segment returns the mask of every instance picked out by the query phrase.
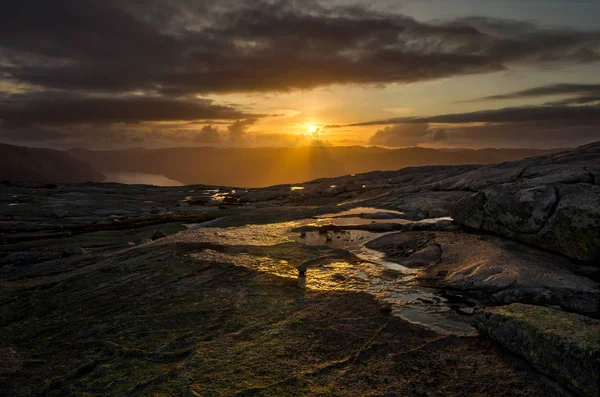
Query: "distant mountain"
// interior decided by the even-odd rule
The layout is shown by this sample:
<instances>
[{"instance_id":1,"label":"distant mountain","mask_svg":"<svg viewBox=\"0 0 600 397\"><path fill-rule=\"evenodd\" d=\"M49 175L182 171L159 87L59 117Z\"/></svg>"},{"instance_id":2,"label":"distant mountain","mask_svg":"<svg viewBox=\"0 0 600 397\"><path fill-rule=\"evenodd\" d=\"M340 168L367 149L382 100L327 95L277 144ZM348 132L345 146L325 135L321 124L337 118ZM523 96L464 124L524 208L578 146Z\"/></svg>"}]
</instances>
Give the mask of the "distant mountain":
<instances>
[{"instance_id":1,"label":"distant mountain","mask_svg":"<svg viewBox=\"0 0 600 397\"><path fill-rule=\"evenodd\" d=\"M23 181L49 182L62 183L76 183L90 181L103 181L105 176L91 167L90 165L75 159L65 152L55 150L24 147L4 144L0 144L0 180Z\"/></svg>"},{"instance_id":2,"label":"distant mountain","mask_svg":"<svg viewBox=\"0 0 600 397\"><path fill-rule=\"evenodd\" d=\"M556 150L521 149L491 149L473 150L469 149L441 150L422 148L388 149L376 147L329 147L312 146L291 148L217 148L211 147L152 149L134 149L114 151L93 151L82 149L74 149L67 151L71 156L90 165L94 168L106 172L138 172L160 174L186 184L200 184L248 187L261 187L279 184L300 182L320 178L362 173L377 170L395 170L411 166L475 164L486 164L517 160L533 156L560 151Z\"/></svg>"}]
</instances>

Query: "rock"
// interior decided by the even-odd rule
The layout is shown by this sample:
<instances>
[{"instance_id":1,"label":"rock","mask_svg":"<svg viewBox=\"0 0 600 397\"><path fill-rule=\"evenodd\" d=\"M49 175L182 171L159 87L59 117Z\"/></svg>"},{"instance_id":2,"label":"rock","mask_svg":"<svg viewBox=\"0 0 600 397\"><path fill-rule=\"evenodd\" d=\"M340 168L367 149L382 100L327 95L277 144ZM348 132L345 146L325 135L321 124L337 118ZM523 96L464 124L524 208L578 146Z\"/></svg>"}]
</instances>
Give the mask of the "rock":
<instances>
[{"instance_id":1,"label":"rock","mask_svg":"<svg viewBox=\"0 0 600 397\"><path fill-rule=\"evenodd\" d=\"M540 240L538 244L563 253L572 258L588 261L600 261L600 186L585 184L576 184L572 185L561 185L558 189L559 201L554 214L549 220L546 226L539 234Z\"/></svg>"},{"instance_id":2,"label":"rock","mask_svg":"<svg viewBox=\"0 0 600 397\"><path fill-rule=\"evenodd\" d=\"M20 252L16 252L5 257L0 260L0 266L25 266L47 261L51 260L60 259L62 256L62 252L58 251L24 251Z\"/></svg>"},{"instance_id":3,"label":"rock","mask_svg":"<svg viewBox=\"0 0 600 397\"><path fill-rule=\"evenodd\" d=\"M367 243L366 247L386 254L385 259L389 261L395 262L407 267L414 267L425 266L437 263L440 261L441 250L439 245L435 244L434 240L435 236L433 233L413 232L406 232L402 233L395 233L386 235Z\"/></svg>"},{"instance_id":4,"label":"rock","mask_svg":"<svg viewBox=\"0 0 600 397\"><path fill-rule=\"evenodd\" d=\"M409 194L404 194L395 201L394 208L406 213L405 218L408 219L418 220L428 218L436 218L449 216L449 208L455 203L461 199L468 196L473 193L461 191L425 191L423 192L413 192Z\"/></svg>"},{"instance_id":5,"label":"rock","mask_svg":"<svg viewBox=\"0 0 600 397\"><path fill-rule=\"evenodd\" d=\"M206 198L199 198L187 200L186 202L188 205L189 206L200 206L208 204L212 200L208 197L204 197ZM182 204L181 201L180 204Z\"/></svg>"},{"instance_id":6,"label":"rock","mask_svg":"<svg viewBox=\"0 0 600 397\"><path fill-rule=\"evenodd\" d=\"M223 202L225 204L231 204L236 205L234 204L239 204L241 197L238 195L231 195L224 197Z\"/></svg>"},{"instance_id":7,"label":"rock","mask_svg":"<svg viewBox=\"0 0 600 397\"><path fill-rule=\"evenodd\" d=\"M88 250L87 252L84 248L79 247L77 248L71 249L67 249L65 252L65 256L69 257L70 256L79 255L83 255L88 254Z\"/></svg>"},{"instance_id":8,"label":"rock","mask_svg":"<svg viewBox=\"0 0 600 397\"><path fill-rule=\"evenodd\" d=\"M59 209L57 209L53 211L54 215L54 216L58 218L62 218L66 217L70 215L67 211Z\"/></svg>"},{"instance_id":9,"label":"rock","mask_svg":"<svg viewBox=\"0 0 600 397\"><path fill-rule=\"evenodd\" d=\"M4 377L8 375L16 375L22 370L23 366L23 362L19 355L14 348L10 347L0 347L0 376Z\"/></svg>"},{"instance_id":10,"label":"rock","mask_svg":"<svg viewBox=\"0 0 600 397\"><path fill-rule=\"evenodd\" d=\"M382 314L388 315L392 313L393 309L392 305L388 303L381 305L380 310Z\"/></svg>"},{"instance_id":11,"label":"rock","mask_svg":"<svg viewBox=\"0 0 600 397\"><path fill-rule=\"evenodd\" d=\"M143 239L139 241L138 244L139 245L149 244L153 242L152 241L151 239Z\"/></svg>"},{"instance_id":12,"label":"rock","mask_svg":"<svg viewBox=\"0 0 600 397\"><path fill-rule=\"evenodd\" d=\"M457 311L462 314L469 315L473 315L475 312L475 308L471 307L462 307L457 310Z\"/></svg>"},{"instance_id":13,"label":"rock","mask_svg":"<svg viewBox=\"0 0 600 397\"><path fill-rule=\"evenodd\" d=\"M413 232L411 238L417 242L420 234L422 240L429 239L440 245L442 253L440 262L427 268L417 277L422 280L431 282L441 288L468 292L497 304L509 304L515 302L559 306L568 310L590 315L600 315L600 293L599 284L586 277L575 274L576 264L564 257L498 237L454 232L435 232L419 233Z\"/></svg>"},{"instance_id":14,"label":"rock","mask_svg":"<svg viewBox=\"0 0 600 397\"><path fill-rule=\"evenodd\" d=\"M401 264L407 267L413 267L428 266L439 263L441 259L441 247L437 244L433 244L416 252L412 254L406 259L400 262Z\"/></svg>"},{"instance_id":15,"label":"rock","mask_svg":"<svg viewBox=\"0 0 600 397\"><path fill-rule=\"evenodd\" d=\"M562 383L582 396L598 396L600 380L600 322L580 315L564 312L550 308L520 304L510 304L512 305L482 310L476 316L478 328L506 348L523 357L537 369Z\"/></svg>"},{"instance_id":16,"label":"rock","mask_svg":"<svg viewBox=\"0 0 600 397\"><path fill-rule=\"evenodd\" d=\"M446 187L467 188L477 192L454 203L449 210L452 217L458 223L471 228L496 233L509 238L561 253L574 259L600 264L600 189L595 174L600 166L600 144L592 144L570 151L521 161L489 166L470 171L467 175L456 176L457 180Z\"/></svg>"},{"instance_id":17,"label":"rock","mask_svg":"<svg viewBox=\"0 0 600 397\"><path fill-rule=\"evenodd\" d=\"M393 212L374 212L376 213L371 213L361 214L360 217L366 219L374 219L379 220L396 219L403 218L404 214Z\"/></svg>"},{"instance_id":18,"label":"rock","mask_svg":"<svg viewBox=\"0 0 600 397\"><path fill-rule=\"evenodd\" d=\"M155 229L151 237L151 240L156 240L167 237L167 234L163 231L159 229L156 230Z\"/></svg>"}]
</instances>

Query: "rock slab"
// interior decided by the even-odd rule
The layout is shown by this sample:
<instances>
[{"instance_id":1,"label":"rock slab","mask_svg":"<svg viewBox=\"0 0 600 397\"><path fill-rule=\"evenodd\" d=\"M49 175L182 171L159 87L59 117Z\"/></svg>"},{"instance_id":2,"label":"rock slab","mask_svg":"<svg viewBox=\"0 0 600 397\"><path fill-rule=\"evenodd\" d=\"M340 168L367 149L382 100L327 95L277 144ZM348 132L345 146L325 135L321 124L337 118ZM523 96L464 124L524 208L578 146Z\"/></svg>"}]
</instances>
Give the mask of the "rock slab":
<instances>
[{"instance_id":1,"label":"rock slab","mask_svg":"<svg viewBox=\"0 0 600 397\"><path fill-rule=\"evenodd\" d=\"M550 308L516 303L506 306L485 309L476 315L478 328L505 347L524 358L536 368L542 372L558 380L582 396L598 396L600 392L600 321L580 315L560 311Z\"/></svg>"}]
</instances>

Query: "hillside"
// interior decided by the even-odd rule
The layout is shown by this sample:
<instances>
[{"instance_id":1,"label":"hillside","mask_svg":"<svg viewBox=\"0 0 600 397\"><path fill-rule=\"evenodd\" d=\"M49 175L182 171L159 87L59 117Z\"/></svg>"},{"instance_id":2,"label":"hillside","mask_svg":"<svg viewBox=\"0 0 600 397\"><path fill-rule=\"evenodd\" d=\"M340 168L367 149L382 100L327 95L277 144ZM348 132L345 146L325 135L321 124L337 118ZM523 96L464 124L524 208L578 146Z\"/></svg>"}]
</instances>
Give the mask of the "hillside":
<instances>
[{"instance_id":1,"label":"hillside","mask_svg":"<svg viewBox=\"0 0 600 397\"><path fill-rule=\"evenodd\" d=\"M51 182L60 183L76 183L90 181L102 181L106 178L102 173L98 172L89 165L73 158L67 153L55 150L31 148L4 144L0 144L0 180L21 181Z\"/></svg>"},{"instance_id":2,"label":"hillside","mask_svg":"<svg viewBox=\"0 0 600 397\"><path fill-rule=\"evenodd\" d=\"M377 170L395 170L412 166L437 165L486 164L524 159L522 158L555 152L557 150L518 149L492 149L472 150L468 149L442 150L423 148L387 149L376 147L333 147L311 146L292 148L218 148L211 147L159 149L153 150L135 149L112 151L93 151L82 149L72 149L68 153L78 160L86 162L96 169L106 172L139 172L159 174L186 184L204 184L255 187L262 187L279 184L305 181L320 178L362 173Z\"/></svg>"}]
</instances>

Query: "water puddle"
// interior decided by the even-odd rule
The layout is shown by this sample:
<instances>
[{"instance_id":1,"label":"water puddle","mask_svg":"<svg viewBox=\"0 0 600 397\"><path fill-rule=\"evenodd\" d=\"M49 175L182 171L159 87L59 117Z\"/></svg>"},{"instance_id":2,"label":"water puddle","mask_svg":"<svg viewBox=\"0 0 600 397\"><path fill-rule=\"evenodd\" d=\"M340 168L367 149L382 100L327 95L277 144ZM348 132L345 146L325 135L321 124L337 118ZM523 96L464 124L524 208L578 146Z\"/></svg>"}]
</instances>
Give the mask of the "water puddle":
<instances>
[{"instance_id":1,"label":"water puddle","mask_svg":"<svg viewBox=\"0 0 600 397\"><path fill-rule=\"evenodd\" d=\"M326 214L318 216L317 218L334 218L350 216L359 215L365 215L385 213L386 214L392 214L400 216L404 215L404 212L391 210L380 209L369 207L357 207L343 212Z\"/></svg>"},{"instance_id":2,"label":"water puddle","mask_svg":"<svg viewBox=\"0 0 600 397\"><path fill-rule=\"evenodd\" d=\"M416 278L422 269L409 268L385 260L383 253L365 247L365 243L393 232L379 233L362 230L351 230L292 232L297 226L317 225L337 219L366 220L362 218L339 218L339 216L381 212L383 210L368 208L357 208L333 215L337 218L322 216L317 219L308 219L301 221L259 225L251 224L241 227L221 228L201 227L179 234L183 238L193 241L211 242L228 247L235 247L235 253L219 252L209 249L189 254L196 259L227 262L283 277L296 279L299 287L317 290L333 290L359 292L366 292L375 296L381 301L392 305L392 313L412 323L421 325L443 334L473 335L477 331L455 311L456 305L438 290L421 286ZM293 241L300 243L307 247L298 255L298 248L290 248L289 252L273 251L273 246ZM306 274L300 277L297 267L300 262L313 257L320 259L306 269ZM336 259L331 253L349 252L351 260ZM240 247L259 247L245 250L254 252L240 252ZM446 218L425 221L437 222Z\"/></svg>"}]
</instances>

